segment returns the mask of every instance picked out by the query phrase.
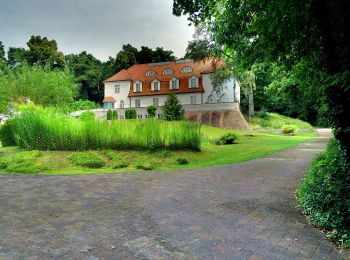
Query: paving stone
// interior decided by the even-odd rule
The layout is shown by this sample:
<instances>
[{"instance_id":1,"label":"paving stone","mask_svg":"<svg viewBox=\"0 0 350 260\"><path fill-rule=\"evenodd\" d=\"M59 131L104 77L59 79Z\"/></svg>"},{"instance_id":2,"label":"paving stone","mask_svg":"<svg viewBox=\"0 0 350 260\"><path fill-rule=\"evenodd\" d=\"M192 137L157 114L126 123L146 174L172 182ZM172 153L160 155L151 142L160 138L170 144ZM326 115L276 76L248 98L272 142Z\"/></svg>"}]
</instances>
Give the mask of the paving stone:
<instances>
[{"instance_id":1,"label":"paving stone","mask_svg":"<svg viewBox=\"0 0 350 260\"><path fill-rule=\"evenodd\" d=\"M320 138L287 150L258 159L238 164L190 170L113 174L73 175L0 175L0 259L92 259L239 259L339 259L349 255L348 251L339 252L332 244L325 240L324 235L312 227L296 209L294 193L297 184L302 178L309 163L326 145L327 138Z\"/></svg>"}]
</instances>

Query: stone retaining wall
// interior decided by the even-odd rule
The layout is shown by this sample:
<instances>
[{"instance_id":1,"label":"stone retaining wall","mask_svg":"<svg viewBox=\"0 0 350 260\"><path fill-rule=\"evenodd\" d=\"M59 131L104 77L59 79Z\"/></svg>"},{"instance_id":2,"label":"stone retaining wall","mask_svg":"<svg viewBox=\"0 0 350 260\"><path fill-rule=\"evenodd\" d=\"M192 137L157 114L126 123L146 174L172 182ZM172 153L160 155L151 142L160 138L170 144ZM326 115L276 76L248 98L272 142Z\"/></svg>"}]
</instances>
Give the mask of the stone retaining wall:
<instances>
[{"instance_id":1,"label":"stone retaining wall","mask_svg":"<svg viewBox=\"0 0 350 260\"><path fill-rule=\"evenodd\" d=\"M210 125L218 127L234 129L241 130L249 130L249 126L239 109L233 110L226 110L204 111L185 111L185 118L189 120L204 124Z\"/></svg>"}]
</instances>

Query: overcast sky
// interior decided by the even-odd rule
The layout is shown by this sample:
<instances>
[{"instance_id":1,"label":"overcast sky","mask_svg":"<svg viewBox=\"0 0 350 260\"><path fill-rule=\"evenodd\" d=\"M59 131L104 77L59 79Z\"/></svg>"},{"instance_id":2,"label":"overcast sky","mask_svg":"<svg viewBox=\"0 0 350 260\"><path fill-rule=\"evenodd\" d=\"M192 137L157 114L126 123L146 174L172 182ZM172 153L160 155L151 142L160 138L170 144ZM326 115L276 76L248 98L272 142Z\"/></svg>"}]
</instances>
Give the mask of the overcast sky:
<instances>
[{"instance_id":1,"label":"overcast sky","mask_svg":"<svg viewBox=\"0 0 350 260\"><path fill-rule=\"evenodd\" d=\"M123 44L129 43L138 48L143 45L153 48L160 46L173 51L178 58L183 56L188 42L192 37L194 29L189 26L185 17L176 17L172 15L172 0L0 0L0 39L6 47L25 47L31 35L41 35L57 41L59 50L65 54L78 53L85 50L101 60L105 60L110 56L115 56L116 52L120 50Z\"/></svg>"}]
</instances>

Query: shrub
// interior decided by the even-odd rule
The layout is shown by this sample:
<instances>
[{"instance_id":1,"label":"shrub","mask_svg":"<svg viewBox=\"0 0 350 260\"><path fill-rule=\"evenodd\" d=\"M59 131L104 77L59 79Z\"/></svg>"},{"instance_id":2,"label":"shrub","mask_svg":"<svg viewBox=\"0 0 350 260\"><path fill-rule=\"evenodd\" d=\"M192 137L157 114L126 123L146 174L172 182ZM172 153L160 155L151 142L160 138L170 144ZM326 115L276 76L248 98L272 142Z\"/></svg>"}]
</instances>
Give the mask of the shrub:
<instances>
[{"instance_id":1,"label":"shrub","mask_svg":"<svg viewBox=\"0 0 350 260\"><path fill-rule=\"evenodd\" d=\"M76 165L89 168L101 168L105 165L105 161L102 158L95 154L90 152L85 152L83 153L78 153L74 154L69 157L70 161Z\"/></svg>"},{"instance_id":2,"label":"shrub","mask_svg":"<svg viewBox=\"0 0 350 260\"><path fill-rule=\"evenodd\" d=\"M6 161L0 161L0 169L6 169L8 166L8 162Z\"/></svg>"},{"instance_id":3,"label":"shrub","mask_svg":"<svg viewBox=\"0 0 350 260\"><path fill-rule=\"evenodd\" d=\"M285 134L294 134L296 132L297 128L297 126L293 125L284 125L282 128L282 133Z\"/></svg>"},{"instance_id":4,"label":"shrub","mask_svg":"<svg viewBox=\"0 0 350 260\"><path fill-rule=\"evenodd\" d=\"M13 128L11 130L18 146L27 150L92 150L97 149L101 150L105 149L120 150L132 149L137 150L155 150L159 149L182 150L200 150L201 138L201 129L200 125L193 122L184 121L174 122L168 122L156 119L134 120L120 120L114 121L110 124L105 121L95 120L80 120L58 113L54 110L50 109L34 108L25 109L11 120Z\"/></svg>"},{"instance_id":5,"label":"shrub","mask_svg":"<svg viewBox=\"0 0 350 260\"><path fill-rule=\"evenodd\" d=\"M154 118L156 116L156 112L157 108L155 106L151 105L152 106L148 106L147 109L148 116L151 118Z\"/></svg>"},{"instance_id":6,"label":"shrub","mask_svg":"<svg viewBox=\"0 0 350 260\"><path fill-rule=\"evenodd\" d=\"M13 128L11 119L10 119L6 121L5 122L3 125L0 125L0 141L2 146L12 146L16 145L16 143Z\"/></svg>"},{"instance_id":7,"label":"shrub","mask_svg":"<svg viewBox=\"0 0 350 260\"><path fill-rule=\"evenodd\" d=\"M137 169L148 170L153 170L155 168L154 165L149 162L143 162L145 163L138 164L136 167Z\"/></svg>"},{"instance_id":8,"label":"shrub","mask_svg":"<svg viewBox=\"0 0 350 260\"><path fill-rule=\"evenodd\" d=\"M218 140L216 142L217 145L222 145L235 144L238 138L238 136L234 133L229 133L225 135L224 135Z\"/></svg>"},{"instance_id":9,"label":"shrub","mask_svg":"<svg viewBox=\"0 0 350 260\"><path fill-rule=\"evenodd\" d=\"M176 160L178 164L183 165L184 165L189 163L187 159L183 158L179 158Z\"/></svg>"},{"instance_id":10,"label":"shrub","mask_svg":"<svg viewBox=\"0 0 350 260\"><path fill-rule=\"evenodd\" d=\"M261 119L265 119L265 120L269 118L269 116L267 112L266 108L262 107L260 111L258 113L259 118Z\"/></svg>"},{"instance_id":11,"label":"shrub","mask_svg":"<svg viewBox=\"0 0 350 260\"><path fill-rule=\"evenodd\" d=\"M332 139L329 144L326 152L319 156L312 164L305 179L299 185L296 192L299 206L303 213L309 216L310 221L318 227L323 229L327 232L327 236L338 243L345 245L350 246L350 184L350 177L349 172L350 166L347 162L345 153L340 148L338 140Z\"/></svg>"},{"instance_id":12,"label":"shrub","mask_svg":"<svg viewBox=\"0 0 350 260\"><path fill-rule=\"evenodd\" d=\"M75 101L66 105L65 107L68 112L70 112L84 110L94 109L98 107L98 106L95 102L87 100L77 100L79 101Z\"/></svg>"},{"instance_id":13,"label":"shrub","mask_svg":"<svg viewBox=\"0 0 350 260\"><path fill-rule=\"evenodd\" d=\"M90 111L85 111L87 112L84 112L78 117L82 120L86 120L84 121L89 120L94 120L95 118L95 113Z\"/></svg>"},{"instance_id":14,"label":"shrub","mask_svg":"<svg viewBox=\"0 0 350 260\"><path fill-rule=\"evenodd\" d=\"M137 117L137 113L135 109L126 109L125 112L125 119L136 119Z\"/></svg>"},{"instance_id":15,"label":"shrub","mask_svg":"<svg viewBox=\"0 0 350 260\"><path fill-rule=\"evenodd\" d=\"M111 109L110 108L107 112L107 120L112 120L113 116L113 113Z\"/></svg>"},{"instance_id":16,"label":"shrub","mask_svg":"<svg viewBox=\"0 0 350 260\"><path fill-rule=\"evenodd\" d=\"M128 167L128 164L125 162L121 160L118 161L113 163L113 164L112 168L115 169L125 168Z\"/></svg>"},{"instance_id":17,"label":"shrub","mask_svg":"<svg viewBox=\"0 0 350 260\"><path fill-rule=\"evenodd\" d=\"M118 114L117 110L113 110L112 115L112 120L114 120L118 119Z\"/></svg>"},{"instance_id":18,"label":"shrub","mask_svg":"<svg viewBox=\"0 0 350 260\"><path fill-rule=\"evenodd\" d=\"M164 111L163 117L164 119L169 121L178 120L182 120L184 116L184 111L180 102L177 97L174 93L170 93L172 94L168 94L167 98L163 107L163 113Z\"/></svg>"}]
</instances>

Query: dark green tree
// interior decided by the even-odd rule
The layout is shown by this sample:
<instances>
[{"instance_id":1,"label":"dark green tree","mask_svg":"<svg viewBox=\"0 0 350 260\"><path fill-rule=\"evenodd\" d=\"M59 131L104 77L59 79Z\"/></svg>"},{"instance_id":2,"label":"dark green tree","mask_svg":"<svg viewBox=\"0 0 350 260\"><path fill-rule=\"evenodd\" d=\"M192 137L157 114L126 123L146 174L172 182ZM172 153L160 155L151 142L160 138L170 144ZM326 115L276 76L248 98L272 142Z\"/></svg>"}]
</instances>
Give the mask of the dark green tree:
<instances>
[{"instance_id":1,"label":"dark green tree","mask_svg":"<svg viewBox=\"0 0 350 260\"><path fill-rule=\"evenodd\" d=\"M149 117L154 118L156 115L157 108L155 106L151 105L147 107L147 112Z\"/></svg>"},{"instance_id":2,"label":"dark green tree","mask_svg":"<svg viewBox=\"0 0 350 260\"><path fill-rule=\"evenodd\" d=\"M33 35L27 43L28 48L29 46L28 55L28 60L31 65L35 65L48 66L53 69L58 68L65 68L65 62L64 55L58 51L57 42L54 40L48 40L46 37L36 36Z\"/></svg>"},{"instance_id":3,"label":"dark green tree","mask_svg":"<svg viewBox=\"0 0 350 260\"><path fill-rule=\"evenodd\" d=\"M102 101L103 95L102 69L103 69L102 63L91 54L88 54L85 50L79 54L71 54L66 56L67 64L70 70L74 73L76 82L81 86L79 95L78 99L87 99L98 103Z\"/></svg>"},{"instance_id":4,"label":"dark green tree","mask_svg":"<svg viewBox=\"0 0 350 260\"><path fill-rule=\"evenodd\" d=\"M17 66L21 65L25 63L28 63L28 53L24 48L20 48L10 47L7 54L8 58L7 59L7 63L11 69Z\"/></svg>"},{"instance_id":5,"label":"dark green tree","mask_svg":"<svg viewBox=\"0 0 350 260\"><path fill-rule=\"evenodd\" d=\"M137 57L137 62L140 64L150 63L155 61L154 57L154 53L152 49L146 46L141 46L141 48L138 52Z\"/></svg>"},{"instance_id":6,"label":"dark green tree","mask_svg":"<svg viewBox=\"0 0 350 260\"><path fill-rule=\"evenodd\" d=\"M115 62L118 70L125 69L126 69L137 63L137 58L138 52L137 48L134 47L130 44L125 44L127 45L123 45L122 50L117 54Z\"/></svg>"},{"instance_id":7,"label":"dark green tree","mask_svg":"<svg viewBox=\"0 0 350 260\"><path fill-rule=\"evenodd\" d=\"M174 93L169 93L171 94L168 94L164 105L162 109L163 109L163 115L164 119L169 121L178 120L182 120L184 116L184 111L180 102L177 97Z\"/></svg>"}]
</instances>

